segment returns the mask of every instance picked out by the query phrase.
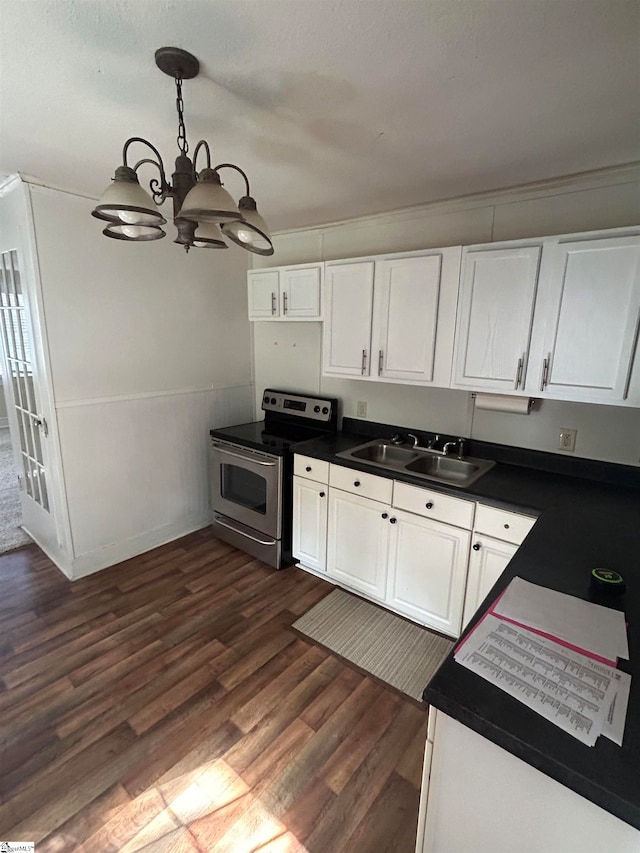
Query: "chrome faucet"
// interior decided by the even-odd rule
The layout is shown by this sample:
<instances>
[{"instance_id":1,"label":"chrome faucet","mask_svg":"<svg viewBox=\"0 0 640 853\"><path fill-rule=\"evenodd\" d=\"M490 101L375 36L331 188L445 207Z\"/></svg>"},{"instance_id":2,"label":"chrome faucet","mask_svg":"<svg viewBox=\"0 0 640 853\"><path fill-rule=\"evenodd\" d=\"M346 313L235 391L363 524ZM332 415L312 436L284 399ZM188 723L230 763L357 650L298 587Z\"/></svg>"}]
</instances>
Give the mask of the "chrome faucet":
<instances>
[{"instance_id":1,"label":"chrome faucet","mask_svg":"<svg viewBox=\"0 0 640 853\"><path fill-rule=\"evenodd\" d=\"M411 433L408 433L408 438L411 438L413 441L412 447L415 449L419 447L419 440L417 436Z\"/></svg>"},{"instance_id":2,"label":"chrome faucet","mask_svg":"<svg viewBox=\"0 0 640 853\"><path fill-rule=\"evenodd\" d=\"M457 445L457 455L458 459L463 459L464 455L464 439L460 438L456 441L449 441L444 444L442 449L442 453L444 456L448 455L449 448Z\"/></svg>"}]
</instances>

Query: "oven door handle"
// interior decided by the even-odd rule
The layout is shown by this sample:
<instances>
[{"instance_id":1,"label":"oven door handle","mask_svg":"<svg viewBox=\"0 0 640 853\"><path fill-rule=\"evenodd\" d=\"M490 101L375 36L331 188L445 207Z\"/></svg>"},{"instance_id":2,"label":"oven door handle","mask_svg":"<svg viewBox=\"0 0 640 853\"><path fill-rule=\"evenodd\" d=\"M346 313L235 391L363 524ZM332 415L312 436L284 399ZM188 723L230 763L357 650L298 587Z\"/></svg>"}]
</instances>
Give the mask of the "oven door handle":
<instances>
[{"instance_id":1,"label":"oven door handle","mask_svg":"<svg viewBox=\"0 0 640 853\"><path fill-rule=\"evenodd\" d=\"M250 535L244 531L239 530L233 526L222 521L219 516L215 516L214 519L216 523L232 531L253 541L258 544L270 546L276 544L276 540L272 539L268 540L262 540Z\"/></svg>"},{"instance_id":2,"label":"oven door handle","mask_svg":"<svg viewBox=\"0 0 640 853\"><path fill-rule=\"evenodd\" d=\"M228 455L259 465L267 467L272 467L278 465L278 460L274 461L261 461L252 456L241 454L228 449L224 446L219 444L212 444L213 447Z\"/></svg>"}]
</instances>

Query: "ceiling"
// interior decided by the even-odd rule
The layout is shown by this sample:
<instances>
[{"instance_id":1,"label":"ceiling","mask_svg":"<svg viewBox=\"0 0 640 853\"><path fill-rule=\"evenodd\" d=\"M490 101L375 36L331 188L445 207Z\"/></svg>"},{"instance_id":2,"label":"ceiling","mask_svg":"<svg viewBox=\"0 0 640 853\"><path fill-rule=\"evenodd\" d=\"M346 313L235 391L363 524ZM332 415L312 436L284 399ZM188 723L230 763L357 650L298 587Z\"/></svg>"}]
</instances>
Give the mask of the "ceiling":
<instances>
[{"instance_id":1,"label":"ceiling","mask_svg":"<svg viewBox=\"0 0 640 853\"><path fill-rule=\"evenodd\" d=\"M191 150L202 136L212 144L214 162L231 160L246 169L260 210L274 230L338 220L640 160L640 2L636 0L57 0L1 0L0 11L0 173L22 172L52 185L98 197L112 176L127 136L144 135L160 149L171 173L176 151L175 83L155 67L154 50L163 45L178 45L199 56L201 76L184 84L185 118ZM226 185L233 195L242 195L241 181L230 172Z\"/></svg>"}]
</instances>

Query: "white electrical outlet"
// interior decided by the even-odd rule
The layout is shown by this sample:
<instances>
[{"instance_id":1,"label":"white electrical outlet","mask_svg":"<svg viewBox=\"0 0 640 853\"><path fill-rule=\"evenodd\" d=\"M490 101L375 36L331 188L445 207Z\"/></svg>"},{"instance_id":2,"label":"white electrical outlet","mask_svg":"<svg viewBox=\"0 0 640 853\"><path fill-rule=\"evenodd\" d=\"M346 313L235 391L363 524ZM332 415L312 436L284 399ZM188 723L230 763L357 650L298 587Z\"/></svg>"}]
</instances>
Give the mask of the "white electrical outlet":
<instances>
[{"instance_id":1,"label":"white electrical outlet","mask_svg":"<svg viewBox=\"0 0 640 853\"><path fill-rule=\"evenodd\" d=\"M577 429L561 428L559 436L559 440L558 449L568 452L575 452L575 446L577 433Z\"/></svg>"},{"instance_id":2,"label":"white electrical outlet","mask_svg":"<svg viewBox=\"0 0 640 853\"><path fill-rule=\"evenodd\" d=\"M362 418L366 417L367 413L367 401L358 401L357 406L357 417L362 417Z\"/></svg>"}]
</instances>

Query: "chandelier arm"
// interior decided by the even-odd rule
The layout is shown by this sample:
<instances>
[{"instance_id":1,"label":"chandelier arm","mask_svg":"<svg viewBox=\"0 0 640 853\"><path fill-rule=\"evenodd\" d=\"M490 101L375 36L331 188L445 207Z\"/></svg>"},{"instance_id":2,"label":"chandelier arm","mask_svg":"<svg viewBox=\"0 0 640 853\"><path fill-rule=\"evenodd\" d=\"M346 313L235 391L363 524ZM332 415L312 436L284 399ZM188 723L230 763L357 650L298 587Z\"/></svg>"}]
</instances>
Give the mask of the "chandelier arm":
<instances>
[{"instance_id":1,"label":"chandelier arm","mask_svg":"<svg viewBox=\"0 0 640 853\"><path fill-rule=\"evenodd\" d=\"M248 178L246 174L241 168L234 164L230 163L223 163L216 166L213 171L216 172L223 168L230 168L235 170L241 174L245 181L246 189L246 196L250 196L250 189L249 182Z\"/></svg>"},{"instance_id":2,"label":"chandelier arm","mask_svg":"<svg viewBox=\"0 0 640 853\"><path fill-rule=\"evenodd\" d=\"M199 151L202 146L205 150L206 154L206 168L211 169L211 154L209 145L207 141L203 139L198 142L194 150L193 161L194 172L195 172L197 176L197 159Z\"/></svg>"},{"instance_id":3,"label":"chandelier arm","mask_svg":"<svg viewBox=\"0 0 640 853\"><path fill-rule=\"evenodd\" d=\"M171 186L166 183L161 165L152 158L143 158L134 165L133 170L137 173L139 167L147 163L156 166L160 173L160 180L155 178L151 179L149 185L154 201L159 204L163 204L167 197L171 194L172 190Z\"/></svg>"},{"instance_id":4,"label":"chandelier arm","mask_svg":"<svg viewBox=\"0 0 640 853\"><path fill-rule=\"evenodd\" d=\"M139 137L130 137L125 143L123 149L123 165L128 167L127 158L128 147L135 142L139 142L150 148L156 156L157 161L147 159L139 162L134 169L143 162L152 162L158 167L160 174L161 187L163 191L170 191L171 187L167 180L162 158L157 148L146 139Z\"/></svg>"}]
</instances>

